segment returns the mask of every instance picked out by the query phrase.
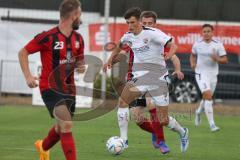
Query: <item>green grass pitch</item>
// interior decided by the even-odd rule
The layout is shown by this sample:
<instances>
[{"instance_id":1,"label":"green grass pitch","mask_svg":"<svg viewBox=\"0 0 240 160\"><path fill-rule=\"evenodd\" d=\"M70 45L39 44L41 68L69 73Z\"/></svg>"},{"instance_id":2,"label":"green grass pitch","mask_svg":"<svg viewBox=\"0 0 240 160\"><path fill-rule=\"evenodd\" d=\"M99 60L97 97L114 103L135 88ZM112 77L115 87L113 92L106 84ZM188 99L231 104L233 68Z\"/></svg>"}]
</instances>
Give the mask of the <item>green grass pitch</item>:
<instances>
[{"instance_id":1,"label":"green grass pitch","mask_svg":"<svg viewBox=\"0 0 240 160\"><path fill-rule=\"evenodd\" d=\"M78 160L164 160L235 160L240 159L240 117L226 116L215 116L216 123L221 127L221 131L216 133L211 133L204 117L202 124L197 129L194 125L194 118L180 119L181 124L189 128L190 136L190 145L187 153L183 154L180 151L179 140L177 134L165 128L165 135L167 143L171 150L169 154L162 156L158 149L153 149L151 142L151 135L148 133L141 130L132 122L129 125L129 148L122 154L118 156L113 156L108 153L105 146L106 140L110 137L119 134L115 110L99 118L84 122L75 122L73 132L75 140L77 151ZM54 122L53 120L49 118L48 113L45 107L0 106L0 160L38 160L37 153L35 152L33 144L36 139L42 138L47 134L48 130ZM51 160L65 160L59 143L51 150ZM83 109L80 111L87 111Z\"/></svg>"}]
</instances>

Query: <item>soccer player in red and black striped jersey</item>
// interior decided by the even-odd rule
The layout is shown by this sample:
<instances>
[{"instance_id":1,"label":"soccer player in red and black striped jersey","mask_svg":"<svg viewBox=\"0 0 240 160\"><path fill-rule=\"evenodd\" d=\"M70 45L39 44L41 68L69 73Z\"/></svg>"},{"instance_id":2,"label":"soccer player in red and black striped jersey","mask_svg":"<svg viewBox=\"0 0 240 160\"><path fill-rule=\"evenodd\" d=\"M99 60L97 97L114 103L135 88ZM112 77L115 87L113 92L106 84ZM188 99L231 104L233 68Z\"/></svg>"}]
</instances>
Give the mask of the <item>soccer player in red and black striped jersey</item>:
<instances>
[{"instance_id":1,"label":"soccer player in red and black striped jersey","mask_svg":"<svg viewBox=\"0 0 240 160\"><path fill-rule=\"evenodd\" d=\"M42 67L42 71L39 80L39 86L42 98L52 118L56 119L56 124L51 128L47 136L42 140L38 140L35 142L35 146L39 154L40 160L49 160L49 150L59 141L61 141L62 150L65 156L66 160L76 160L76 151L74 141L71 130L72 126L72 117L75 110L75 97L76 91L74 83L74 69L81 73L85 71L84 62L84 44L82 36L74 30L78 29L81 22L80 18L81 14L81 3L77 0L64 0L60 5L59 9L60 13L60 18L59 25L47 31L42 32L33 38L19 53L19 59L21 67L27 83L30 88L38 87L37 78L32 75L29 68L28 56L33 53L40 52Z\"/></svg>"}]
</instances>

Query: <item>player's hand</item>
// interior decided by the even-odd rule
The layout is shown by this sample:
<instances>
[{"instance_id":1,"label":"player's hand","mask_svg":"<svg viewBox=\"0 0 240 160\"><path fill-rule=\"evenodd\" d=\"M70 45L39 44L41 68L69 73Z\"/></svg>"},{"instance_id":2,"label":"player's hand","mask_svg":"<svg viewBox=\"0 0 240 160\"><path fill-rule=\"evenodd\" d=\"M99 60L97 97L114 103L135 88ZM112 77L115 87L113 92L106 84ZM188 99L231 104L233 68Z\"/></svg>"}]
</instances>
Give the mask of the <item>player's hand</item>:
<instances>
[{"instance_id":1,"label":"player's hand","mask_svg":"<svg viewBox=\"0 0 240 160\"><path fill-rule=\"evenodd\" d=\"M29 75L30 76L26 77L27 85L31 88L39 87L38 86L38 82L39 78L35 76Z\"/></svg>"},{"instance_id":2,"label":"player's hand","mask_svg":"<svg viewBox=\"0 0 240 160\"><path fill-rule=\"evenodd\" d=\"M184 78L184 74L180 71L175 71L171 74L174 75L176 75L179 80L183 80Z\"/></svg>"},{"instance_id":3,"label":"player's hand","mask_svg":"<svg viewBox=\"0 0 240 160\"><path fill-rule=\"evenodd\" d=\"M76 70L78 73L84 73L86 69L86 66L84 65L80 65L82 66L78 66Z\"/></svg>"},{"instance_id":4,"label":"player's hand","mask_svg":"<svg viewBox=\"0 0 240 160\"><path fill-rule=\"evenodd\" d=\"M166 61L170 59L171 59L171 57L168 52L165 52L164 55L164 60Z\"/></svg>"},{"instance_id":5,"label":"player's hand","mask_svg":"<svg viewBox=\"0 0 240 160\"><path fill-rule=\"evenodd\" d=\"M105 63L103 66L103 72L106 72L108 67L108 63Z\"/></svg>"},{"instance_id":6,"label":"player's hand","mask_svg":"<svg viewBox=\"0 0 240 160\"><path fill-rule=\"evenodd\" d=\"M111 69L112 67L112 61L109 61L103 65L103 71L106 72L108 70L106 69Z\"/></svg>"},{"instance_id":7,"label":"player's hand","mask_svg":"<svg viewBox=\"0 0 240 160\"><path fill-rule=\"evenodd\" d=\"M80 60L76 62L75 67L76 70L75 71L80 74L85 72L86 69L85 62L84 60Z\"/></svg>"},{"instance_id":8,"label":"player's hand","mask_svg":"<svg viewBox=\"0 0 240 160\"><path fill-rule=\"evenodd\" d=\"M219 56L215 53L214 52L211 56L212 60L216 62L220 61L219 60Z\"/></svg>"}]
</instances>

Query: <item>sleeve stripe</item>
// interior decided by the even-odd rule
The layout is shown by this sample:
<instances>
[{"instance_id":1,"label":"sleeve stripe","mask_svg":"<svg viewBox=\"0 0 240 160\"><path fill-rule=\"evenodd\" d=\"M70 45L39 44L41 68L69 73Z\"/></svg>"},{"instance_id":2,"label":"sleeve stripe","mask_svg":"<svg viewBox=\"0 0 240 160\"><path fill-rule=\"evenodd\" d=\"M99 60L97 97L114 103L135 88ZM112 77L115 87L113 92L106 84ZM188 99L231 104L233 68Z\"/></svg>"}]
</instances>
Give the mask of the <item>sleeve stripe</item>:
<instances>
[{"instance_id":1,"label":"sleeve stripe","mask_svg":"<svg viewBox=\"0 0 240 160\"><path fill-rule=\"evenodd\" d=\"M172 38L171 38L165 43L164 47L166 47L167 44L172 41Z\"/></svg>"}]
</instances>

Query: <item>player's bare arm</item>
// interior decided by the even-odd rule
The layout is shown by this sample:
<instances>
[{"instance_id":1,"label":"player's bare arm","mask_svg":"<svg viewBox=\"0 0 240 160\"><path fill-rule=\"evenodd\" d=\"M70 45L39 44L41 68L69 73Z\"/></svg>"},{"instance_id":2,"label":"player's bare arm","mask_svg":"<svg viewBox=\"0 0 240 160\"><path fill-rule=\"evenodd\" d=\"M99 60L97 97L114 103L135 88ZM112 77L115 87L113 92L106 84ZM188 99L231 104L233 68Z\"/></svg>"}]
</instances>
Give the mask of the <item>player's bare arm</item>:
<instances>
[{"instance_id":1,"label":"player's bare arm","mask_svg":"<svg viewBox=\"0 0 240 160\"><path fill-rule=\"evenodd\" d=\"M165 47L167 48L171 48L170 49L167 55L165 55L165 59L167 60L171 58L172 56L176 54L178 47L174 42L171 41L167 43Z\"/></svg>"},{"instance_id":2,"label":"player's bare arm","mask_svg":"<svg viewBox=\"0 0 240 160\"><path fill-rule=\"evenodd\" d=\"M20 50L19 53L19 60L22 71L26 80L27 84L30 88L34 88L38 86L37 79L38 81L38 77L33 76L30 71L29 66L28 55L29 55L28 51L24 48Z\"/></svg>"},{"instance_id":3,"label":"player's bare arm","mask_svg":"<svg viewBox=\"0 0 240 160\"><path fill-rule=\"evenodd\" d=\"M212 54L211 56L212 60L220 64L227 64L228 63L228 59L227 56L219 56L216 54Z\"/></svg>"},{"instance_id":4,"label":"player's bare arm","mask_svg":"<svg viewBox=\"0 0 240 160\"><path fill-rule=\"evenodd\" d=\"M122 50L118 53L120 54L118 54L114 57L112 61L112 65L116 64L116 63L120 62L123 56L126 56L127 52L124 50Z\"/></svg>"},{"instance_id":5,"label":"player's bare arm","mask_svg":"<svg viewBox=\"0 0 240 160\"><path fill-rule=\"evenodd\" d=\"M178 79L182 80L184 77L184 75L181 71L181 64L179 58L175 55L174 54L171 58L171 60L173 64L175 70L174 71L172 74L172 75L176 75Z\"/></svg>"},{"instance_id":6,"label":"player's bare arm","mask_svg":"<svg viewBox=\"0 0 240 160\"><path fill-rule=\"evenodd\" d=\"M196 55L192 54L190 56L190 64L192 69L195 70L196 66L196 62L197 58Z\"/></svg>"},{"instance_id":7,"label":"player's bare arm","mask_svg":"<svg viewBox=\"0 0 240 160\"><path fill-rule=\"evenodd\" d=\"M119 59L117 58L119 54L121 51L121 49L119 45L120 44L119 42L117 46L116 44L116 46L111 54L111 55L108 60L107 63L106 62L103 66L103 71L105 72L108 70L106 69L111 69L113 64L117 63Z\"/></svg>"}]
</instances>

